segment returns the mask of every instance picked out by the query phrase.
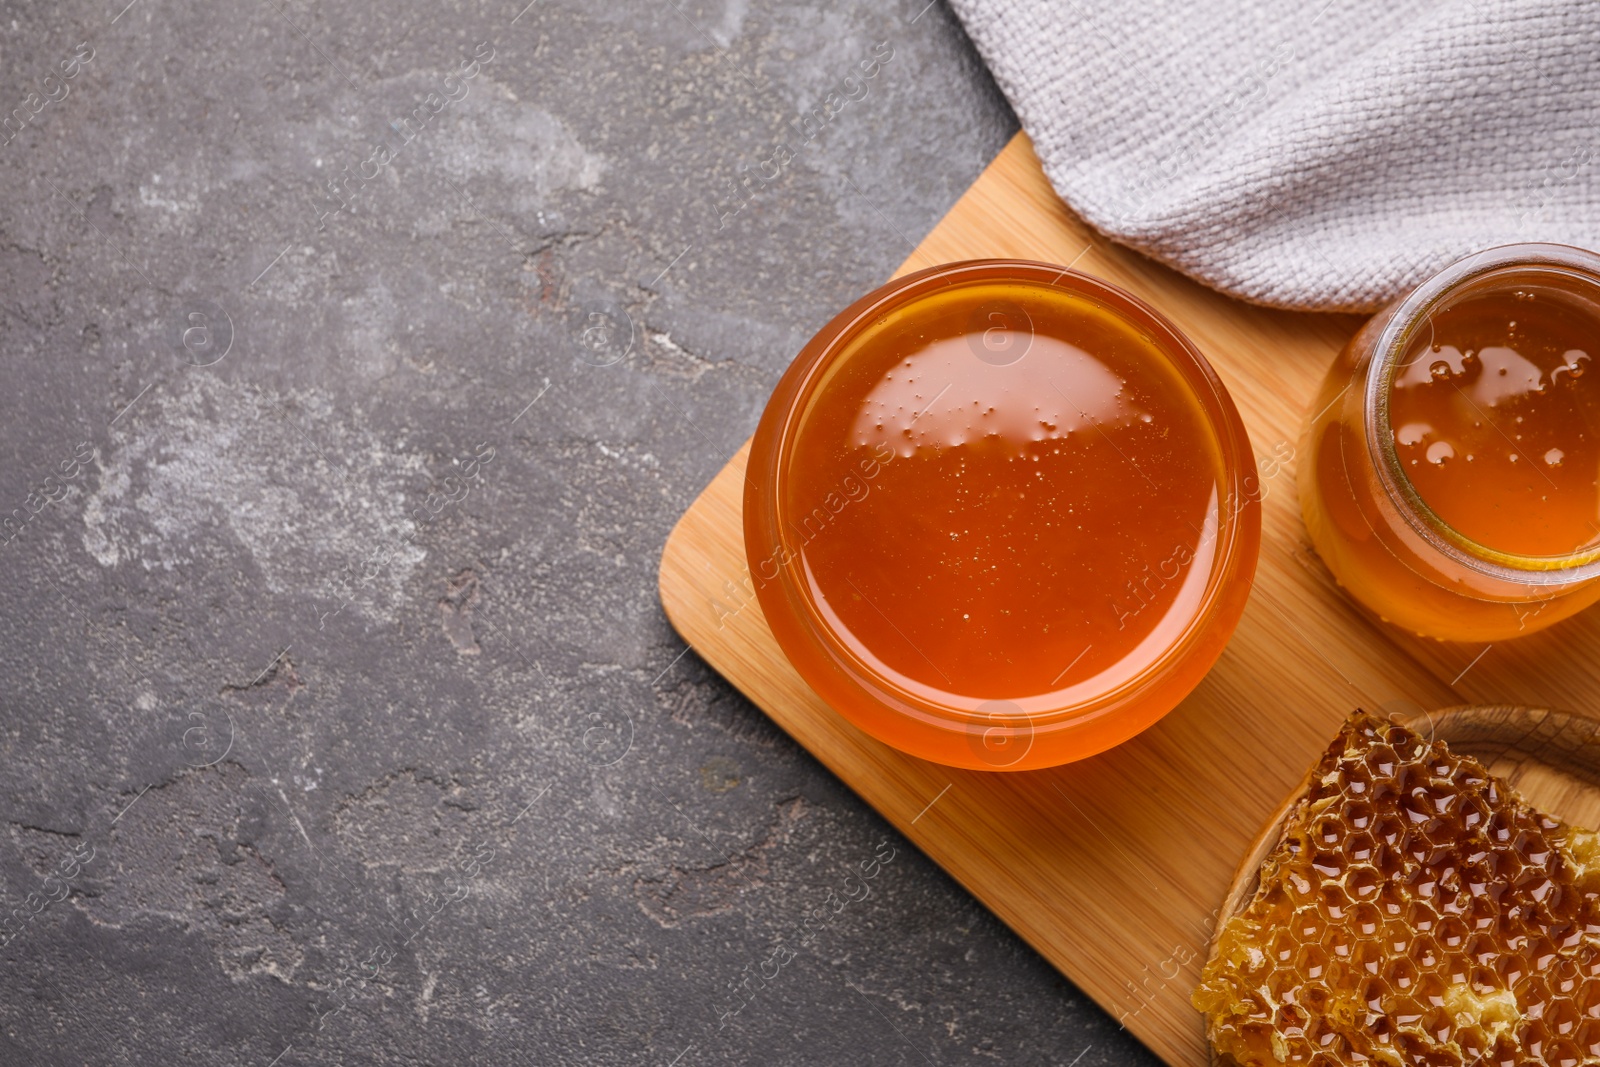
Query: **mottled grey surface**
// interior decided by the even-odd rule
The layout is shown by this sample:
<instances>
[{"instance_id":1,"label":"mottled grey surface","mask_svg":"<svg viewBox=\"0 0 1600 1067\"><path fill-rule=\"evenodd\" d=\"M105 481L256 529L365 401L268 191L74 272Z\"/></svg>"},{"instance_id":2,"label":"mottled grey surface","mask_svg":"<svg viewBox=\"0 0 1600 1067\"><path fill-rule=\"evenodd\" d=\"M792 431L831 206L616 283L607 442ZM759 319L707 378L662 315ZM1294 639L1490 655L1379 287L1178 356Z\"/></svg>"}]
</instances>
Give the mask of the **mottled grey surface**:
<instances>
[{"instance_id":1,"label":"mottled grey surface","mask_svg":"<svg viewBox=\"0 0 1600 1067\"><path fill-rule=\"evenodd\" d=\"M944 6L923 1L806 6L702 2L424 4L74 0L2 5L0 203L0 412L0 629L6 666L0 754L0 1064L880 1064L1149 1062L1145 1052L685 648L664 620L654 588L658 553L675 518L752 429L771 385L812 330L895 267L1009 137L1014 122ZM790 122L815 107L809 144Z\"/></svg>"}]
</instances>

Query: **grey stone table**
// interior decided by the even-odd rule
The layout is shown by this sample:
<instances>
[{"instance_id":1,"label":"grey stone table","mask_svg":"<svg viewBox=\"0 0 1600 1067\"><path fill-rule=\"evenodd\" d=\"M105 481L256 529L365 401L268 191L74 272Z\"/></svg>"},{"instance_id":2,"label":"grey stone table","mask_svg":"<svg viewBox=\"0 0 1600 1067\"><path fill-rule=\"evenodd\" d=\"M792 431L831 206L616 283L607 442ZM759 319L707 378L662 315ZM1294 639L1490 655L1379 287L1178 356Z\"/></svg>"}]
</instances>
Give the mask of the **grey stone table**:
<instances>
[{"instance_id":1,"label":"grey stone table","mask_svg":"<svg viewBox=\"0 0 1600 1067\"><path fill-rule=\"evenodd\" d=\"M744 0L406 2L279 0L11 0L1 17L0 276L3 280L0 505L5 691L0 737L0 1064L881 1064L1150 1062L1145 1051L690 653L665 622L654 591L658 553L674 520L752 429L770 387L811 331L893 269L1005 142L1015 123L947 9L925 0L782 6ZM868 898L843 902L842 879L866 862L878 872ZM829 920L802 946L803 919L821 907Z\"/></svg>"}]
</instances>

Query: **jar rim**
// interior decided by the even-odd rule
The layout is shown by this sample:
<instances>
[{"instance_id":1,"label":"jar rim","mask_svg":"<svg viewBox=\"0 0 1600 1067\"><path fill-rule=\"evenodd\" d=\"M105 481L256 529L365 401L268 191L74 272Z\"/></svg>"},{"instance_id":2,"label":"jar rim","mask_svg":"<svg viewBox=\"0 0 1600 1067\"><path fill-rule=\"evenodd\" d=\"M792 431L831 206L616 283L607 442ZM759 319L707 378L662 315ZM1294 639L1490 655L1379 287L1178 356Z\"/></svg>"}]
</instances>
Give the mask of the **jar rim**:
<instances>
[{"instance_id":1,"label":"jar rim","mask_svg":"<svg viewBox=\"0 0 1600 1067\"><path fill-rule=\"evenodd\" d=\"M794 562L801 554L777 514L781 507L785 468L799 420L817 384L859 331L889 308L902 308L950 285L996 281L1020 282L1060 289L1103 302L1119 318L1149 336L1155 348L1177 370L1201 406L1204 430L1217 447L1219 487L1226 495L1218 501L1215 562L1200 601L1168 647L1135 675L1077 702L1021 715L1030 730L1065 727L1107 714L1183 661L1228 601L1223 592L1235 582L1249 583L1255 567L1259 525L1259 494L1248 436L1223 382L1192 342L1159 312L1121 288L1068 268L1019 259L984 259L943 264L890 281L835 317L800 354L770 403L752 451L746 489L747 554L770 541ZM994 721L993 702L974 699L974 709L954 707L904 690L865 663L821 620L793 566L787 561L770 580L759 580L758 593L776 585L786 609L803 620L812 640L823 646L835 663L842 661L915 710L915 716L957 728ZM772 490L761 500L758 482Z\"/></svg>"},{"instance_id":2,"label":"jar rim","mask_svg":"<svg viewBox=\"0 0 1600 1067\"><path fill-rule=\"evenodd\" d=\"M1494 579L1521 585L1560 586L1600 576L1600 544L1562 555L1534 556L1503 551L1480 543L1446 522L1422 497L1402 466L1395 443L1390 411L1393 382L1400 363L1424 327L1431 327L1433 313L1462 291L1500 273L1531 269L1591 286L1600 301L1600 254L1570 245L1530 242L1496 246L1458 259L1419 285L1398 303L1376 339L1364 386L1364 424L1369 458L1388 499L1412 531L1431 547L1459 564Z\"/></svg>"}]
</instances>

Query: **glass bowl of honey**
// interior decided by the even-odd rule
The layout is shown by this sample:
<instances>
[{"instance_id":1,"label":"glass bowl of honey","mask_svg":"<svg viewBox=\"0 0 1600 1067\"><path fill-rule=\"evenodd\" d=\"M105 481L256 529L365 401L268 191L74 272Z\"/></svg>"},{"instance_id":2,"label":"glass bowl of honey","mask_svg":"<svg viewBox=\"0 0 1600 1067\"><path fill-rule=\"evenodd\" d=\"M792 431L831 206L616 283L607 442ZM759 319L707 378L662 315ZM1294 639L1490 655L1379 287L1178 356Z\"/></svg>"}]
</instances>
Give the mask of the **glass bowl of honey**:
<instances>
[{"instance_id":1,"label":"glass bowl of honey","mask_svg":"<svg viewBox=\"0 0 1600 1067\"><path fill-rule=\"evenodd\" d=\"M871 736L922 759L973 769L1024 770L1056 765L1103 752L1153 724L1186 696L1220 655L1244 608L1260 548L1260 508L1250 441L1223 384L1197 349L1159 313L1115 286L1064 268L1026 261L986 260L946 264L895 280L845 309L806 346L779 383L752 441L744 499L744 542L759 603L777 641L798 672L832 707Z\"/></svg>"},{"instance_id":2,"label":"glass bowl of honey","mask_svg":"<svg viewBox=\"0 0 1600 1067\"><path fill-rule=\"evenodd\" d=\"M1311 541L1342 587L1382 619L1419 635L1453 641L1495 641L1531 634L1600 600L1600 372L1588 373L1600 342L1600 255L1551 243L1495 247L1459 260L1380 313L1360 330L1333 364L1311 409L1302 444L1301 505Z\"/></svg>"}]
</instances>

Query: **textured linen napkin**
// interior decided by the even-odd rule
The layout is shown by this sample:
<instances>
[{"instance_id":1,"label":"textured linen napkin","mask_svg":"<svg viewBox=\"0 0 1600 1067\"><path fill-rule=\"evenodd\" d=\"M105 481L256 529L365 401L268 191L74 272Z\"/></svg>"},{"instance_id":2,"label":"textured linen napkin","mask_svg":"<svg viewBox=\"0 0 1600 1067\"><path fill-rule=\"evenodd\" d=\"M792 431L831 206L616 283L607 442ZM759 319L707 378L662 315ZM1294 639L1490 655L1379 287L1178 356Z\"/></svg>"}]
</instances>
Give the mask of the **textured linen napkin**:
<instances>
[{"instance_id":1,"label":"textured linen napkin","mask_svg":"<svg viewBox=\"0 0 1600 1067\"><path fill-rule=\"evenodd\" d=\"M1371 310L1461 255L1513 241L1551 241L1600 249L1600 0L1312 0L950 0L1029 135L1058 194L1095 228L1218 289L1258 303L1305 309Z\"/></svg>"}]
</instances>

